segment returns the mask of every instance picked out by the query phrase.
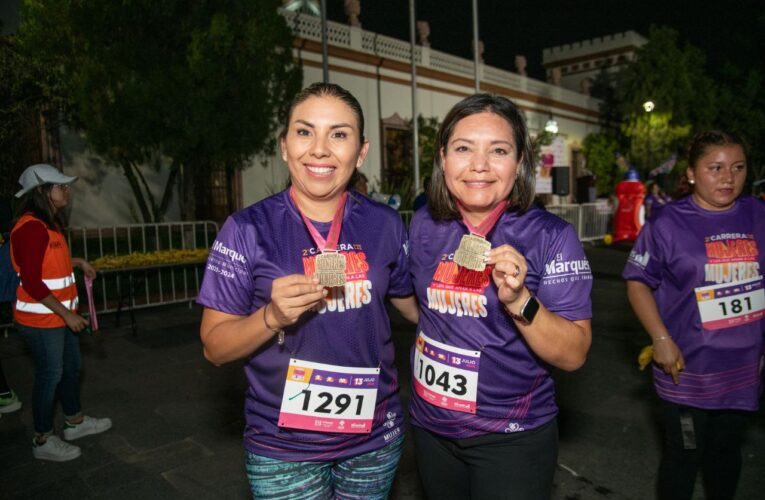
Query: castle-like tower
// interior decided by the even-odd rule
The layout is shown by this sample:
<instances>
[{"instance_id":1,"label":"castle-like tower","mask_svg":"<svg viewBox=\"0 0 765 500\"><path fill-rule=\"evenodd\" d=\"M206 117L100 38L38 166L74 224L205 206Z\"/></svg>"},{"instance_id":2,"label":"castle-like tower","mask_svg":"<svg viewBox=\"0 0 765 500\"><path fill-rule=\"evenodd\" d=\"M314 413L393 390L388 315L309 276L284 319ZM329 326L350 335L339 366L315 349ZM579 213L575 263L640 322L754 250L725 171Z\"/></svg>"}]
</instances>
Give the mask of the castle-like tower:
<instances>
[{"instance_id":1,"label":"castle-like tower","mask_svg":"<svg viewBox=\"0 0 765 500\"><path fill-rule=\"evenodd\" d=\"M647 42L646 38L633 31L626 32L555 47L544 49L543 54L543 65L546 70L548 82L578 92L589 94L590 87L600 72L605 71L610 73L617 72L636 57L636 51Z\"/></svg>"}]
</instances>

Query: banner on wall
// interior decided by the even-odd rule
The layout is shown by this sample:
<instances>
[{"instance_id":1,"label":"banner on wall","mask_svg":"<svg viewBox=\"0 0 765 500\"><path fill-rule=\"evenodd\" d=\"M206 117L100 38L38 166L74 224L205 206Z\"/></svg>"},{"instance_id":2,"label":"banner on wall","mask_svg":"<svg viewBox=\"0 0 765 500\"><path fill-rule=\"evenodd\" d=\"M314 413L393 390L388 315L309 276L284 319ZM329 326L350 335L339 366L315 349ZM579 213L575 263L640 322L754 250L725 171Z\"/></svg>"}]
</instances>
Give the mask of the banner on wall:
<instances>
[{"instance_id":1,"label":"banner on wall","mask_svg":"<svg viewBox=\"0 0 765 500\"><path fill-rule=\"evenodd\" d=\"M553 194L553 179L552 174L553 166L558 165L569 165L566 149L565 140L562 136L556 136L550 145L542 146L540 154L540 160L537 166L536 175L536 193L541 194Z\"/></svg>"}]
</instances>

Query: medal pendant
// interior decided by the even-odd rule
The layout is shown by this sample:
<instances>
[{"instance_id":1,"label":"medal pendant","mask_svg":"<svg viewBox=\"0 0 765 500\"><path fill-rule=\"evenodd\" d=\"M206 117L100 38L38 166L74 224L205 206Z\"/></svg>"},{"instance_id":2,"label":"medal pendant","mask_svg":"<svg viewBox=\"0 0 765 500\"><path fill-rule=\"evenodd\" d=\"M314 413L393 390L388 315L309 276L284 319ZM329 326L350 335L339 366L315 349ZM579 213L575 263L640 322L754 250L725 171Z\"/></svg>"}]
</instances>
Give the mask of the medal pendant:
<instances>
[{"instance_id":1,"label":"medal pendant","mask_svg":"<svg viewBox=\"0 0 765 500\"><path fill-rule=\"evenodd\" d=\"M485 259L485 252L491 249L491 243L484 238L473 234L465 234L461 240L459 246L454 255L454 262L463 267L476 271L482 271L486 268Z\"/></svg>"},{"instance_id":2,"label":"medal pendant","mask_svg":"<svg viewBox=\"0 0 765 500\"><path fill-rule=\"evenodd\" d=\"M345 272L346 264L346 255L335 252L324 252L316 256L315 265L316 275L319 279L320 284L326 287L337 287L344 286L346 281L346 276Z\"/></svg>"}]
</instances>

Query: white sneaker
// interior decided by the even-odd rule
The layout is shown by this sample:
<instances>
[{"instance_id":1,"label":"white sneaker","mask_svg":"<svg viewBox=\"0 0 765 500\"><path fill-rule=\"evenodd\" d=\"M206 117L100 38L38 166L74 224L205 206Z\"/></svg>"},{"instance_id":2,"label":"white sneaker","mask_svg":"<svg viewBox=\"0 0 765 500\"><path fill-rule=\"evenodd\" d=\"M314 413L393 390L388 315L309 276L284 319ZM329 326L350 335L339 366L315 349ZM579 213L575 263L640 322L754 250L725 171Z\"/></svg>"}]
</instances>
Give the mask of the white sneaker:
<instances>
[{"instance_id":1,"label":"white sneaker","mask_svg":"<svg viewBox=\"0 0 765 500\"><path fill-rule=\"evenodd\" d=\"M71 424L65 421L63 433L65 439L69 441L89 435L101 433L111 428L112 424L111 420L108 418L95 418L87 416L84 416L82 422L78 424Z\"/></svg>"},{"instance_id":2,"label":"white sneaker","mask_svg":"<svg viewBox=\"0 0 765 500\"><path fill-rule=\"evenodd\" d=\"M42 460L49 460L59 462L72 460L78 458L81 454L81 450L78 446L72 445L63 441L56 435L49 435L46 442L42 444L38 444L33 438L33 454L35 458Z\"/></svg>"}]
</instances>

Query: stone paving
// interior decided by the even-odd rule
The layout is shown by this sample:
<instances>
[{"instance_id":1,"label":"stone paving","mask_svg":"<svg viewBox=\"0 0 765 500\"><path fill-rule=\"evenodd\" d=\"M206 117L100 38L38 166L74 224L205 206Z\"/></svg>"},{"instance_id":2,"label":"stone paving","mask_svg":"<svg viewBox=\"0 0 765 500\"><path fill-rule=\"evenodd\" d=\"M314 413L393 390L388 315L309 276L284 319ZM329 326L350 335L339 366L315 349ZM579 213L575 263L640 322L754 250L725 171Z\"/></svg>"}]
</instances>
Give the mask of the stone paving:
<instances>
[{"instance_id":1,"label":"stone paving","mask_svg":"<svg viewBox=\"0 0 765 500\"><path fill-rule=\"evenodd\" d=\"M248 498L241 443L244 379L238 362L216 368L203 359L198 338L199 307L177 306L138 311L139 333L133 337L127 328L114 328L112 316L101 319L107 326L98 336L83 336L83 404L89 415L111 417L115 426L103 435L85 437L75 442L84 449L82 457L66 463L36 461L31 455L32 421L31 407L28 403L18 412L0 418L0 498L107 498L111 499ZM553 498L559 500L614 499L652 499L653 479L659 456L660 436L656 421L656 401L648 373L637 371L635 359L646 338L629 308L619 274L627 255L624 248L586 247L595 273L593 345L586 367L574 373L555 374L560 407L560 451ZM761 499L765 486L765 418L761 410L754 418L744 450L744 470L737 499ZM13 331L5 338L0 338L0 356L6 376L25 404L32 398L33 365ZM417 474L412 445L408 440L391 497L395 499L424 499ZM393 322L404 400L409 398L407 351L415 330L396 317ZM57 413L57 426L63 417Z\"/></svg>"}]
</instances>

